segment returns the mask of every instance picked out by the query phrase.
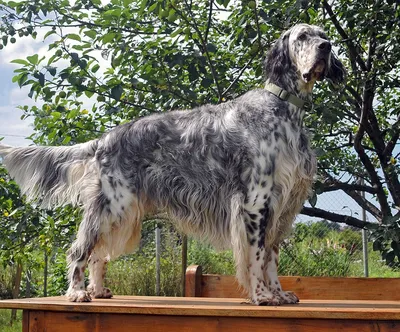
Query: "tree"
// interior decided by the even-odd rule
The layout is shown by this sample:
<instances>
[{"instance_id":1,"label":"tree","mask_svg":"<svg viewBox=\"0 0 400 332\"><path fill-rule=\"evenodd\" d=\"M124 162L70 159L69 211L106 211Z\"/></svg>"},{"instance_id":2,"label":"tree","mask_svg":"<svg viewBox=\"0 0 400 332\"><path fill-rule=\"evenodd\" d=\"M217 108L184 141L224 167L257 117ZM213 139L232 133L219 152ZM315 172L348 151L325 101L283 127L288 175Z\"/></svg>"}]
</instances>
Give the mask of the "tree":
<instances>
[{"instance_id":1,"label":"tree","mask_svg":"<svg viewBox=\"0 0 400 332\"><path fill-rule=\"evenodd\" d=\"M285 28L296 23L305 22L323 26L335 43L334 48L348 67L347 82L343 89L333 93L329 84L319 85L314 97L315 105L306 120L314 135L313 142L319 157L319 171L310 207L303 207L304 214L363 228L368 224L357 218L316 208L317 196L323 193L340 190L375 217L381 226L374 230L377 248L394 259L400 257L399 226L400 191L398 149L400 126L399 62L400 56L400 10L397 1L362 0L355 3L348 0L329 1L325 0L234 1L226 0L193 1L185 0L114 0L103 6L100 0L85 0L71 4L68 0L37 1L2 2L2 48L17 38L36 38L41 32L49 43L49 51L43 58L37 54L13 61L21 65L13 79L21 86L30 86L30 97L44 101L41 108L23 106L26 116L34 116L36 132L35 141L42 144L68 144L85 141L116 125L150 113L179 108L189 108L206 103L219 103L233 98L254 87L262 85L261 61L266 50ZM90 98L93 105L90 111L83 108L83 97Z\"/></svg>"},{"instance_id":2,"label":"tree","mask_svg":"<svg viewBox=\"0 0 400 332\"><path fill-rule=\"evenodd\" d=\"M41 210L27 203L24 197L21 193L16 183L10 179L4 167L0 166L0 260L1 264L8 265L16 267L16 273L13 293L13 297L18 297L21 283L22 272L30 273L30 271L44 268L43 263L43 255L47 256L58 254L57 250L65 252L75 230L80 212L69 207L52 211ZM58 283L57 285L53 285L53 289L60 288L64 287L66 283L62 284ZM38 258L38 252L43 253Z\"/></svg>"}]
</instances>

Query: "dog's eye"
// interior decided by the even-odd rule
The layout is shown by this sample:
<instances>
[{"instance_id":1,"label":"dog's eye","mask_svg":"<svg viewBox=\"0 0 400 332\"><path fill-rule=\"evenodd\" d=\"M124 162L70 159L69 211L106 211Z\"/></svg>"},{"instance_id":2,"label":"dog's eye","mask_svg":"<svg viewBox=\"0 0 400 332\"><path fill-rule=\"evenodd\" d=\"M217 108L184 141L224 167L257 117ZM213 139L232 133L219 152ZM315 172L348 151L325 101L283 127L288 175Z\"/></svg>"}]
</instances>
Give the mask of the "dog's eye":
<instances>
[{"instance_id":1,"label":"dog's eye","mask_svg":"<svg viewBox=\"0 0 400 332\"><path fill-rule=\"evenodd\" d=\"M298 40L303 41L307 38L307 35L305 33L301 33L298 37Z\"/></svg>"}]
</instances>

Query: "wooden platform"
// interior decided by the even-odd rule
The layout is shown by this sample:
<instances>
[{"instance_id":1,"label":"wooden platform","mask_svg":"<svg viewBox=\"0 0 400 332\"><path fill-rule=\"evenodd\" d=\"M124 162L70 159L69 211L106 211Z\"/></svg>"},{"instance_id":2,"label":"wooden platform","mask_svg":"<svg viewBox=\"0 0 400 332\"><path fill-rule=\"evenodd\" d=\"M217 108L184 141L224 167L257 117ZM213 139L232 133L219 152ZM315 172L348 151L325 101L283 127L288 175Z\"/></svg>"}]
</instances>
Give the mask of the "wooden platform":
<instances>
[{"instance_id":1,"label":"wooden platform","mask_svg":"<svg viewBox=\"0 0 400 332\"><path fill-rule=\"evenodd\" d=\"M23 309L23 332L57 332L66 331L71 332L92 331L150 331L154 332L163 331L277 331L315 332L334 331L378 331L382 332L391 331L400 331L400 301L315 300L305 300L296 305L287 305L279 307L263 307L247 304L243 299L199 298L182 298L115 296L115 298L106 300L95 300L90 303L70 303L63 297L57 297L9 300L0 301L0 308L12 308Z\"/></svg>"}]
</instances>

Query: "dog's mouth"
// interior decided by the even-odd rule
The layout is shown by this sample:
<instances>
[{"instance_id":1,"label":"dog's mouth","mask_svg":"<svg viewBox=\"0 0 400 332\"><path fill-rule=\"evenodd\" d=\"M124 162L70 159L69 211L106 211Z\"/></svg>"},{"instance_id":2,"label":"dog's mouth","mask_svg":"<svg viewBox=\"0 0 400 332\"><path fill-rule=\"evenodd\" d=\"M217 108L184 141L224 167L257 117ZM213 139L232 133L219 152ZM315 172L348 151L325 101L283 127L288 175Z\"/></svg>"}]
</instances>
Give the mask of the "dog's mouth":
<instances>
[{"instance_id":1,"label":"dog's mouth","mask_svg":"<svg viewBox=\"0 0 400 332\"><path fill-rule=\"evenodd\" d=\"M310 70L302 74L303 80L307 83L308 83L314 80L322 81L325 77L326 71L326 60L324 59L319 59L311 68Z\"/></svg>"}]
</instances>

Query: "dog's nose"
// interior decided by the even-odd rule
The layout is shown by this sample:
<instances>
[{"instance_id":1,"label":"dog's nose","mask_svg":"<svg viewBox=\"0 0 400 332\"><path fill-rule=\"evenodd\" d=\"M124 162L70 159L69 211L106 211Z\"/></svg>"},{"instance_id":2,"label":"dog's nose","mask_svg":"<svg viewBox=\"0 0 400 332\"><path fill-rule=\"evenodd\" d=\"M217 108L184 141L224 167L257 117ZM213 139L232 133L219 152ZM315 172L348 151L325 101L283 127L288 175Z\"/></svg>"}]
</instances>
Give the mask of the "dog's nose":
<instances>
[{"instance_id":1,"label":"dog's nose","mask_svg":"<svg viewBox=\"0 0 400 332\"><path fill-rule=\"evenodd\" d=\"M330 52L331 50L331 43L327 41L325 41L323 42L318 45L318 49L324 52Z\"/></svg>"}]
</instances>

